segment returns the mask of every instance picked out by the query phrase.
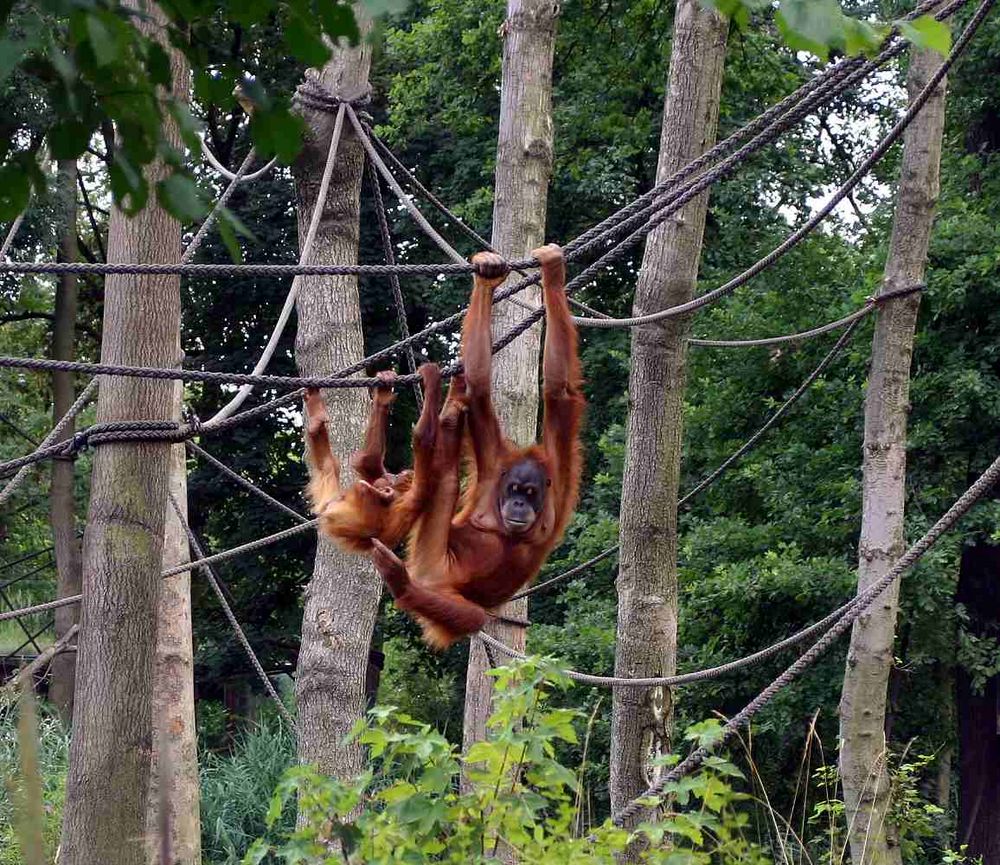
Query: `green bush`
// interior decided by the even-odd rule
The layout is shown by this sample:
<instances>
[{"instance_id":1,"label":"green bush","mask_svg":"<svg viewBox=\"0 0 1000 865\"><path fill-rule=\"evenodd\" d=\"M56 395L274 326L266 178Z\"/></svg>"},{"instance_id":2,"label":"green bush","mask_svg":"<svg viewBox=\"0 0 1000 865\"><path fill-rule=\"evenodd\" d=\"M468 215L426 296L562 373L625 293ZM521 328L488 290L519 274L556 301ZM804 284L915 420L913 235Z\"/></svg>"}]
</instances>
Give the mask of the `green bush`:
<instances>
[{"instance_id":1,"label":"green bush","mask_svg":"<svg viewBox=\"0 0 1000 865\"><path fill-rule=\"evenodd\" d=\"M580 713L568 708L553 708L548 698L553 687L564 687L569 683L549 662L533 659L497 670L497 708L489 723L490 739L475 744L464 757L439 732L391 708L376 708L352 735L369 749L370 769L348 783L323 776L310 767L298 766L288 771L276 790L267 817L272 840L261 838L253 844L243 861L251 865L273 857L302 865L421 862L464 863L486 862L500 843L509 846L520 863L615 863L615 855L632 843L643 847L642 861L675 865L713 862L752 865L768 861L761 849L744 835L749 816L734 807L747 797L733 789L732 782L742 777L738 769L719 757L708 761L703 770L669 787L658 820L629 833L607 822L595 827L581 826L578 776L555 759L557 743L576 743ZM702 741L718 734L717 723L700 724L690 737ZM299 824L292 827L289 812L297 799ZM464 791L458 783L464 773L468 784Z\"/></svg>"}]
</instances>

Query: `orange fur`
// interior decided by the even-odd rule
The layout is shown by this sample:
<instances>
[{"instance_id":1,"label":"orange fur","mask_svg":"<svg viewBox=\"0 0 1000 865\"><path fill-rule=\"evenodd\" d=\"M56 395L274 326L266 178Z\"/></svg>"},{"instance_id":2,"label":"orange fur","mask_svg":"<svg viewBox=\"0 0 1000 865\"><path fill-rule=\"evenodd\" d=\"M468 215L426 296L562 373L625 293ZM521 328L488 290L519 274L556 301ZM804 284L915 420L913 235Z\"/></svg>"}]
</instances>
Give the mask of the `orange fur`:
<instances>
[{"instance_id":1,"label":"orange fur","mask_svg":"<svg viewBox=\"0 0 1000 865\"><path fill-rule=\"evenodd\" d=\"M547 319L544 359L544 414L542 443L520 449L504 436L491 403L490 319L493 290L507 274L497 255L476 255L477 273L462 338L464 377L455 377L444 408L434 448L424 454L425 463L415 464L416 483L422 485L422 464L432 467L425 506L412 525L406 565L377 543L371 554L399 608L408 611L422 626L425 642L440 649L483 626L488 610L504 603L535 576L564 534L578 497L582 461L579 436L584 406L577 336L565 295L565 269L558 248L546 247L534 252L542 263L542 280ZM515 535L508 532L499 512L504 473L522 460L534 460L546 478L547 488L541 511L528 531ZM464 451L468 465L466 490L461 491L460 477Z\"/></svg>"},{"instance_id":2,"label":"orange fur","mask_svg":"<svg viewBox=\"0 0 1000 865\"><path fill-rule=\"evenodd\" d=\"M332 453L326 428L328 416L317 391L308 391L306 400L308 460L312 475L306 490L314 514L320 517L320 530L348 552L361 553L370 551L374 538L392 547L398 546L408 534L426 502L426 486L416 482L415 472L407 470L398 474L387 473L383 464L388 408L393 398L391 390L392 376L383 379L388 385L378 389L373 400L364 449L355 453L350 461L360 477L346 490L342 488L340 463ZM440 371L436 365L426 363L421 369L425 398L424 410L414 430L415 454L418 439L425 444L436 437L438 404L440 400Z\"/></svg>"}]
</instances>

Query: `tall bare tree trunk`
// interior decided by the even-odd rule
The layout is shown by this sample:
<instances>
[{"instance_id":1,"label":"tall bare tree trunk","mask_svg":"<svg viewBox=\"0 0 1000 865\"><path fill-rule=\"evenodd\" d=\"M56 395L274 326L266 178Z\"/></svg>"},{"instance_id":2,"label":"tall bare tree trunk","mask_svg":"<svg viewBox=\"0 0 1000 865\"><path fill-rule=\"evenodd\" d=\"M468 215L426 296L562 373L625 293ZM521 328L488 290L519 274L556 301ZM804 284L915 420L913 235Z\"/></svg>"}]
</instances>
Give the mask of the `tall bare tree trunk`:
<instances>
[{"instance_id":1,"label":"tall bare tree trunk","mask_svg":"<svg viewBox=\"0 0 1000 865\"><path fill-rule=\"evenodd\" d=\"M167 443L104 444L95 451L90 509L84 542L83 593L76 696L60 865L137 865L146 861L144 843L151 758L154 664L162 546L170 448ZM179 277L113 275L106 279L102 363L169 367L179 363L178 336L180 317ZM115 209L110 219L109 261L175 263L180 259L181 226L152 200L131 220ZM172 382L110 377L100 387L98 422L170 418L174 407ZM188 71L180 53L171 50L172 89L178 98L187 93ZM154 4L141 4L146 17L137 19L137 26L152 34L162 31L166 18ZM157 162L146 171L151 183L168 175L167 167ZM166 130L174 146L182 146L175 127ZM125 4L138 10L138 0Z\"/></svg>"},{"instance_id":2,"label":"tall bare tree trunk","mask_svg":"<svg viewBox=\"0 0 1000 865\"><path fill-rule=\"evenodd\" d=\"M365 710L365 674L383 585L366 558L343 553L321 534L318 543L313 575L307 588L296 679L299 759L333 776L349 777L360 773L364 765L364 753L356 743L344 744L344 737ZM295 349L298 368L303 375L327 375L365 355L356 276L302 277L297 299L298 328ZM365 153L350 124L345 121L326 203L313 248L310 264L354 264L358 260L360 195ZM336 115L305 109L308 128L305 148L295 165L300 247L304 241L317 196ZM370 397L361 389L331 389L323 394L331 419L329 431L332 449L344 459L361 444ZM309 72L330 94L349 100L366 92L371 60L370 47L363 41L357 48L337 47L331 60L319 72Z\"/></svg>"},{"instance_id":3,"label":"tall bare tree trunk","mask_svg":"<svg viewBox=\"0 0 1000 865\"><path fill-rule=\"evenodd\" d=\"M901 861L897 830L889 818L890 793L886 762L885 713L888 678L892 667L898 592L897 580L853 626L840 705L840 763L852 861L858 865L898 865ZM863 452L863 507L858 570L858 591L863 591L880 579L904 551L904 524L906 441L910 366L920 297L916 293L884 302L877 314L865 411L865 432ZM939 186L939 172L945 104L944 80L906 133L895 217L883 282L885 292L922 282ZM941 55L927 51L913 51L907 84L911 98L920 91L942 62Z\"/></svg>"},{"instance_id":4,"label":"tall bare tree trunk","mask_svg":"<svg viewBox=\"0 0 1000 865\"><path fill-rule=\"evenodd\" d=\"M160 832L166 829L169 837L170 865L198 865L201 860L200 831L200 797L195 712L191 593L191 573L186 571L161 580L154 675L153 732L153 764L147 818L147 837L151 843L150 858L155 858ZM190 561L188 537L168 496L166 506L162 564L164 570ZM183 443L171 446L168 488L187 520L187 483L186 450ZM184 390L182 382L174 382L174 416L180 416Z\"/></svg>"},{"instance_id":5,"label":"tall bare tree trunk","mask_svg":"<svg viewBox=\"0 0 1000 865\"><path fill-rule=\"evenodd\" d=\"M74 489L74 461L68 458L52 461L49 503L57 574L57 598L79 594L81 581L81 548L76 532ZM77 275L62 274L56 289L51 353L52 359L73 360L75 356L75 331L77 312ZM64 204L62 234L60 241L60 261L76 262L78 255L76 224L76 163L70 159L59 163L59 185ZM50 665L52 679L48 696L66 722L72 717L76 658L76 652L59 652ZM58 423L75 400L73 374L57 370L52 376L53 396L53 422ZM77 604L60 608L55 612L55 638L59 640L79 621L79 610ZM70 423L58 441L73 436L74 424Z\"/></svg>"},{"instance_id":6,"label":"tall bare tree trunk","mask_svg":"<svg viewBox=\"0 0 1000 865\"><path fill-rule=\"evenodd\" d=\"M686 377L686 341L690 321L685 317L633 329L626 452L620 518L621 551L617 588L619 594L615 671L617 676L642 677L672 675L676 668L677 592L677 502L682 440L682 416ZM672 48L656 178L662 180L713 145L715 140L728 26L725 19L696 0L678 0L675 15ZM616 689L613 696L610 806L617 811L649 786L648 759L669 747L672 712L670 693L663 690ZM652 233L647 241L633 305L633 315L642 315L691 300L696 284L708 198L706 191Z\"/></svg>"},{"instance_id":7,"label":"tall bare tree trunk","mask_svg":"<svg viewBox=\"0 0 1000 865\"><path fill-rule=\"evenodd\" d=\"M506 21L503 27L504 46L493 221L492 245L507 258L523 257L544 243L547 197L553 162L552 67L559 4L550 0L508 0ZM541 328L536 324L494 358L493 381L496 408L505 433L523 446L535 441L538 427L538 370ZM465 748L484 738L490 711L493 680L484 675L490 665L480 641L472 641L467 671L463 742ZM508 301L494 307L493 337L501 336L530 313ZM526 636L524 627L493 621L485 629L509 645L523 651ZM517 620L527 619L527 598L505 605L502 615ZM519 295L521 300L537 307L541 294L534 288Z\"/></svg>"}]
</instances>

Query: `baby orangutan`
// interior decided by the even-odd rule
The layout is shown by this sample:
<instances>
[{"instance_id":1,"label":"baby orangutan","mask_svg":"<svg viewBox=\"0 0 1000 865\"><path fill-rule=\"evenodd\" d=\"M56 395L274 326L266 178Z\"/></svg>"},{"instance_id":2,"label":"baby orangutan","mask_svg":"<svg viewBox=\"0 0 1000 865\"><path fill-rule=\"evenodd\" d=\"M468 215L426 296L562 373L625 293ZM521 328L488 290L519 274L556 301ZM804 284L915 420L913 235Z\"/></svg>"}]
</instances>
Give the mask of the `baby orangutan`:
<instances>
[{"instance_id":1,"label":"baby orangutan","mask_svg":"<svg viewBox=\"0 0 1000 865\"><path fill-rule=\"evenodd\" d=\"M435 364L424 364L420 368L425 400L423 410L414 430L415 471L406 470L394 475L386 470L384 460L389 412L394 398L395 373L387 371L378 374L379 383L374 390L363 450L353 453L350 463L358 478L346 491L341 484L341 466L331 449L326 427L329 417L318 389L307 389L304 408L306 419L307 456L311 477L306 491L314 514L320 517L320 530L349 552L369 552L375 538L391 548L397 546L409 533L425 502L430 468L424 464L423 455L432 451L439 423L437 411L441 392L439 367Z\"/></svg>"}]
</instances>

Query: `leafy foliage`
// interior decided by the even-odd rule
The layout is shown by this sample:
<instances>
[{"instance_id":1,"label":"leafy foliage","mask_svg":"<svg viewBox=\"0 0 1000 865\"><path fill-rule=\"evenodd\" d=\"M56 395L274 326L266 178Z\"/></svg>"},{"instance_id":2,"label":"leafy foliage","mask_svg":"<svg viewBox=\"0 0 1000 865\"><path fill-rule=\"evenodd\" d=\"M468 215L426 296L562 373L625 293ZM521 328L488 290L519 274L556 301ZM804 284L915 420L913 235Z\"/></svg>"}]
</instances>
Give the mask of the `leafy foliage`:
<instances>
[{"instance_id":1,"label":"leafy foliage","mask_svg":"<svg viewBox=\"0 0 1000 865\"><path fill-rule=\"evenodd\" d=\"M40 155L43 138L53 159L74 159L82 155L96 133L102 133L109 151L109 172L114 199L130 213L139 210L149 198L148 184L142 169L159 157L174 170L155 190L160 203L180 219L198 218L206 212L206 201L186 167L184 157L164 133L167 124L175 124L188 148L199 151L198 130L187 106L189 94L173 92L173 72L166 45L179 49L192 69L195 96L204 103L227 108L237 105L234 90L239 85L241 98L253 107L249 130L260 153L290 162L299 149L302 124L290 111L288 93L270 89L249 56L221 53L212 35L215 22L222 19L250 37L273 19L280 19L280 48L306 65L321 65L330 55L329 41L345 37L356 43L361 36L350 5L339 0L284 0L277 2L166 0L158 5L166 19L163 26L137 4L108 0L44 0L38 3L3 4L0 16L0 87L19 86L25 76L42 82L45 100L53 112L50 122L26 139L15 125L4 125L0 142L0 220L10 219L25 207L32 189L43 191L46 183Z\"/></svg>"},{"instance_id":2,"label":"leafy foliage","mask_svg":"<svg viewBox=\"0 0 1000 865\"><path fill-rule=\"evenodd\" d=\"M348 861L371 863L421 861L472 863L489 861L499 844L507 845L522 863L611 863L629 843L643 846L642 861L661 863L766 863L765 855L745 834L749 818L736 807L746 798L732 788L742 774L723 758L711 759L702 771L669 787L660 819L629 833L607 822L594 828L581 824L578 776L555 758L558 743L576 743L578 712L549 704L550 691L568 684L548 660L531 659L496 671L496 711L489 721L490 739L475 744L465 756L431 727L391 708L377 708L353 733L368 749L372 768L354 780L342 781L324 777L308 766L290 770L276 790L267 819L272 826L286 817L290 802L297 797L300 824L276 843L261 839L247 852L244 863L260 863L271 853L302 865ZM702 742L718 733L717 724L703 724L689 732L691 738Z\"/></svg>"}]
</instances>

